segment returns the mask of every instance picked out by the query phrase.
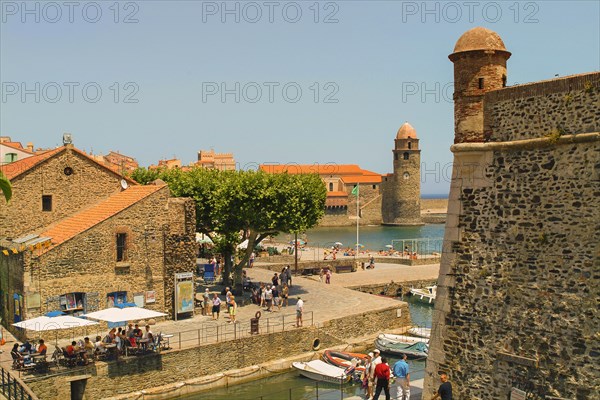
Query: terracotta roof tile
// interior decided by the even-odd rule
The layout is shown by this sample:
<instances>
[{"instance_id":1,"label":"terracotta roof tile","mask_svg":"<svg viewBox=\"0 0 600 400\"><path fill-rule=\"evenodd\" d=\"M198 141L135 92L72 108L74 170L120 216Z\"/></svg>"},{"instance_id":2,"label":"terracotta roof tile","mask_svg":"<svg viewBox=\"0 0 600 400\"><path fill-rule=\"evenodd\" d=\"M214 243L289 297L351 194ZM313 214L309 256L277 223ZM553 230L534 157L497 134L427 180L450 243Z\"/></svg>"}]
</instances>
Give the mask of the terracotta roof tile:
<instances>
[{"instance_id":1,"label":"terracotta roof tile","mask_svg":"<svg viewBox=\"0 0 600 400\"><path fill-rule=\"evenodd\" d=\"M347 197L348 195L348 193L341 191L330 191L332 192L327 192L327 197Z\"/></svg>"},{"instance_id":2,"label":"terracotta roof tile","mask_svg":"<svg viewBox=\"0 0 600 400\"><path fill-rule=\"evenodd\" d=\"M115 215L121 212L152 194L167 186L165 185L152 185L140 186L132 186L127 189L112 196L84 210L62 220L50 226L43 232L39 235L51 237L52 246L49 249L70 239Z\"/></svg>"},{"instance_id":3,"label":"terracotta roof tile","mask_svg":"<svg viewBox=\"0 0 600 400\"><path fill-rule=\"evenodd\" d=\"M382 179L382 176L378 174L374 175L363 175L343 176L342 178L343 182L348 184L357 183L381 183Z\"/></svg>"},{"instance_id":4,"label":"terracotta roof tile","mask_svg":"<svg viewBox=\"0 0 600 400\"><path fill-rule=\"evenodd\" d=\"M66 147L60 147L53 150L48 151L44 153L25 158L6 165L2 166L1 170L8 179L11 180L34 167L39 164L64 150Z\"/></svg>"}]
</instances>

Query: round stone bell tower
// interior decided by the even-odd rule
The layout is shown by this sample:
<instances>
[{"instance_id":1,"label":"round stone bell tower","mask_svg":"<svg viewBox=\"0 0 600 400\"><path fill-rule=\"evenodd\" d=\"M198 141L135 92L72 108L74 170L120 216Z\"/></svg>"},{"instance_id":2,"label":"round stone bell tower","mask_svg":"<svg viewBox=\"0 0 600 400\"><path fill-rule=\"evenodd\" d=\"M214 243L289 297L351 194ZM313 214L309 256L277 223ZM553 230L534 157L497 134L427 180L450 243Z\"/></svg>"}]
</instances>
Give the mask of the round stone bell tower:
<instances>
[{"instance_id":1,"label":"round stone bell tower","mask_svg":"<svg viewBox=\"0 0 600 400\"><path fill-rule=\"evenodd\" d=\"M404 123L397 132L393 154L393 174L386 176L388 190L385 191L382 204L383 208L382 216L384 225L418 225L422 224L420 213L421 209L420 202L420 157L419 140L415 129L408 123Z\"/></svg>"}]
</instances>

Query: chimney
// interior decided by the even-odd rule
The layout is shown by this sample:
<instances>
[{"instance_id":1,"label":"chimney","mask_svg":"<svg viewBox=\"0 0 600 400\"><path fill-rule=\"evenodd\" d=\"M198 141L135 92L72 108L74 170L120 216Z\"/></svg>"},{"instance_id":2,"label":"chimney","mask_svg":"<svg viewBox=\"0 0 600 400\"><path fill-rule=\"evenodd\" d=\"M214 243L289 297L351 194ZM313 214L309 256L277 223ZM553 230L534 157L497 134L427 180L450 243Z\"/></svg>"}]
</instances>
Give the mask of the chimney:
<instances>
[{"instance_id":1,"label":"chimney","mask_svg":"<svg viewBox=\"0 0 600 400\"><path fill-rule=\"evenodd\" d=\"M27 151L32 152L34 151L34 146L32 142L28 142L26 146Z\"/></svg>"}]
</instances>

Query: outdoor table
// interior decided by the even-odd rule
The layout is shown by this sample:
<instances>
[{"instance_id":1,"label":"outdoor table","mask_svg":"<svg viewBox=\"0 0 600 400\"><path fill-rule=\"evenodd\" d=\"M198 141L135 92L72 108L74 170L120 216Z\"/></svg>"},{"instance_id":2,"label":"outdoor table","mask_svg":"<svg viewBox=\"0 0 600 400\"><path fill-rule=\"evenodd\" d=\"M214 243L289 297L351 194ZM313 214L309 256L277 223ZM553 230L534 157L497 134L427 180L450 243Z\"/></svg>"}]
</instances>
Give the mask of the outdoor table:
<instances>
[{"instance_id":1,"label":"outdoor table","mask_svg":"<svg viewBox=\"0 0 600 400\"><path fill-rule=\"evenodd\" d=\"M137 342L138 346L138 348L141 347L145 350L147 349L147 347L146 345L151 341L147 338L143 339L139 339Z\"/></svg>"},{"instance_id":2,"label":"outdoor table","mask_svg":"<svg viewBox=\"0 0 600 400\"><path fill-rule=\"evenodd\" d=\"M108 357L109 356L115 356L115 360L117 357L117 345L113 343L108 343L110 344L105 344L105 346L104 346L107 350L107 359Z\"/></svg>"},{"instance_id":3,"label":"outdoor table","mask_svg":"<svg viewBox=\"0 0 600 400\"><path fill-rule=\"evenodd\" d=\"M163 333L162 338L166 340L166 349L170 349L170 338L174 337L174 335L172 334L164 334Z\"/></svg>"}]
</instances>

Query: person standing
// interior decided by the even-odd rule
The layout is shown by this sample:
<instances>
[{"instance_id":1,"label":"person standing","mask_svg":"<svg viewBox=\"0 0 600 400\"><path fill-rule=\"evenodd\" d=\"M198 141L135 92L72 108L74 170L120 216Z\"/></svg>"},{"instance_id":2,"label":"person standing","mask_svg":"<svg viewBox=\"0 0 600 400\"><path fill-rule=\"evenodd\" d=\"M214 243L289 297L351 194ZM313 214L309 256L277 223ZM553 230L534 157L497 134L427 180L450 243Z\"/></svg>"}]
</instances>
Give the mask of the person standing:
<instances>
[{"instance_id":1,"label":"person standing","mask_svg":"<svg viewBox=\"0 0 600 400\"><path fill-rule=\"evenodd\" d=\"M324 275L325 274L323 268L320 268L319 275L319 280L322 284Z\"/></svg>"},{"instance_id":2,"label":"person standing","mask_svg":"<svg viewBox=\"0 0 600 400\"><path fill-rule=\"evenodd\" d=\"M302 327L303 319L303 300L299 296L296 305L296 319L297 327Z\"/></svg>"},{"instance_id":3,"label":"person standing","mask_svg":"<svg viewBox=\"0 0 600 400\"><path fill-rule=\"evenodd\" d=\"M225 298L227 313L230 313L230 306L232 293L229 287L226 287L225 290Z\"/></svg>"},{"instance_id":4,"label":"person standing","mask_svg":"<svg viewBox=\"0 0 600 400\"><path fill-rule=\"evenodd\" d=\"M210 296L210 292L208 288L206 288L204 293L203 296L203 303L204 301L203 308L203 312L205 316L209 316L210 315L211 305Z\"/></svg>"},{"instance_id":5,"label":"person standing","mask_svg":"<svg viewBox=\"0 0 600 400\"><path fill-rule=\"evenodd\" d=\"M452 386L448 379L448 375L444 372L440 372L440 379L442 383L439 388L436 394L432 398L431 400L437 400L438 398L442 400L452 400Z\"/></svg>"},{"instance_id":6,"label":"person standing","mask_svg":"<svg viewBox=\"0 0 600 400\"><path fill-rule=\"evenodd\" d=\"M221 301L218 296L217 293L214 293L212 301L212 316L213 320L218 320L220 312L220 309Z\"/></svg>"},{"instance_id":7,"label":"person standing","mask_svg":"<svg viewBox=\"0 0 600 400\"><path fill-rule=\"evenodd\" d=\"M272 278L272 283L273 287L275 287L279 285L279 278L277 273L274 273L274 276Z\"/></svg>"},{"instance_id":8,"label":"person standing","mask_svg":"<svg viewBox=\"0 0 600 400\"><path fill-rule=\"evenodd\" d=\"M326 271L325 277L326 277L325 283L328 284L330 284L331 276L331 271L329 267L328 267Z\"/></svg>"},{"instance_id":9,"label":"person standing","mask_svg":"<svg viewBox=\"0 0 600 400\"><path fill-rule=\"evenodd\" d=\"M250 256L249 261L249 268L252 268L255 260L255 252L253 251Z\"/></svg>"},{"instance_id":10,"label":"person standing","mask_svg":"<svg viewBox=\"0 0 600 400\"><path fill-rule=\"evenodd\" d=\"M291 270L289 265L288 265L284 268L286 268L286 282L290 288L291 286L292 288L292 275Z\"/></svg>"},{"instance_id":11,"label":"person standing","mask_svg":"<svg viewBox=\"0 0 600 400\"><path fill-rule=\"evenodd\" d=\"M410 381L409 366L407 362L407 355L403 354L400 360L395 363L393 367L393 373L396 378L395 382L392 386L392 394L394 397L394 399L403 400L410 400Z\"/></svg>"},{"instance_id":12,"label":"person standing","mask_svg":"<svg viewBox=\"0 0 600 400\"><path fill-rule=\"evenodd\" d=\"M274 307L278 307L278 310L282 309L281 308L281 304L279 294L279 292L276 285L272 287L273 305Z\"/></svg>"},{"instance_id":13,"label":"person standing","mask_svg":"<svg viewBox=\"0 0 600 400\"><path fill-rule=\"evenodd\" d=\"M230 298L229 309L229 313L230 319L229 323L236 323L236 316L237 308L237 304L235 300L235 296L231 294Z\"/></svg>"},{"instance_id":14,"label":"person standing","mask_svg":"<svg viewBox=\"0 0 600 400\"><path fill-rule=\"evenodd\" d=\"M271 287L271 285L267 285L267 287L265 291L266 311L272 312L273 310L273 293Z\"/></svg>"},{"instance_id":15,"label":"person standing","mask_svg":"<svg viewBox=\"0 0 600 400\"><path fill-rule=\"evenodd\" d=\"M386 358L382 356L381 361L375 368L375 377L377 381L376 384L375 394L373 400L378 400L382 390L385 392L386 400L390 400L389 382L390 378L390 369Z\"/></svg>"},{"instance_id":16,"label":"person standing","mask_svg":"<svg viewBox=\"0 0 600 400\"><path fill-rule=\"evenodd\" d=\"M372 366L373 352L368 352L366 359L365 368L363 382L363 386L366 392L366 399L372 399L373 395L374 370Z\"/></svg>"},{"instance_id":17,"label":"person standing","mask_svg":"<svg viewBox=\"0 0 600 400\"><path fill-rule=\"evenodd\" d=\"M288 303L289 291L289 287L288 289L287 283L283 283L283 286L281 296L282 300L281 302L284 307L287 307Z\"/></svg>"}]
</instances>

